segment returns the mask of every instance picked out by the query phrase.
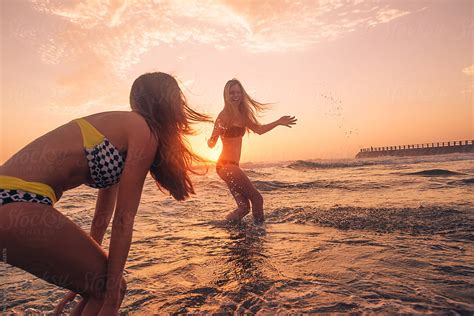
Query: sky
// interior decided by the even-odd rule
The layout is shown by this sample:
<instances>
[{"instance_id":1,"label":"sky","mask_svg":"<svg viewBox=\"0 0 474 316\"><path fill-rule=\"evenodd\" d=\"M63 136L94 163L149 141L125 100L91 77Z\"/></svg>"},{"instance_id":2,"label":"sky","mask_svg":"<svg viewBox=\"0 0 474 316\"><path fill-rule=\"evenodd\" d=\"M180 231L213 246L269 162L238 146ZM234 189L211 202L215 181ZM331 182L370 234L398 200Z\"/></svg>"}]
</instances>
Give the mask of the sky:
<instances>
[{"instance_id":1,"label":"sky","mask_svg":"<svg viewBox=\"0 0 474 316\"><path fill-rule=\"evenodd\" d=\"M215 117L223 107L223 89L227 79L238 78L253 99L272 105L260 118L260 123L269 123L284 115L295 115L299 121L293 128L279 127L263 135L249 134L243 139L242 162L264 162L315 159L353 158L361 148L474 139L473 89L474 70L473 51L474 0L325 1L265 0L196 1L192 0L168 1L111 0L107 1L39 0L1 0L0 5L1 22L0 71L0 164L37 137L73 119L99 112L129 109L128 100L131 83L142 73L156 71L168 72L178 79L191 107ZM196 125L197 134L189 139L193 150L210 159L218 158L221 143L211 150L205 144L212 130L212 124Z\"/></svg>"}]
</instances>

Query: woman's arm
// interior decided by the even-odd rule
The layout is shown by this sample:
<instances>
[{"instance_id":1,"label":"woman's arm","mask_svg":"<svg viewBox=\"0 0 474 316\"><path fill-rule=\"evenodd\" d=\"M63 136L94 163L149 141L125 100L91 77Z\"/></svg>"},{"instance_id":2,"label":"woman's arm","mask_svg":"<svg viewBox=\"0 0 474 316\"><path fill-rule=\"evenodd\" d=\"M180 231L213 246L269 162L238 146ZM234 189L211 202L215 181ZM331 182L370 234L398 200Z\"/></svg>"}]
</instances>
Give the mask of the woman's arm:
<instances>
[{"instance_id":1,"label":"woman's arm","mask_svg":"<svg viewBox=\"0 0 474 316\"><path fill-rule=\"evenodd\" d=\"M219 136L222 129L222 123L221 125L222 119L222 111L218 116L215 122L213 130L211 136L208 141L208 146L212 149L215 145L217 141Z\"/></svg>"},{"instance_id":2,"label":"woman's arm","mask_svg":"<svg viewBox=\"0 0 474 316\"><path fill-rule=\"evenodd\" d=\"M99 245L102 244L103 238L106 230L110 222L116 202L117 193L119 185L115 184L114 186L108 188L100 189L98 193L95 210L94 217L91 224L90 235Z\"/></svg>"},{"instance_id":3,"label":"woman's arm","mask_svg":"<svg viewBox=\"0 0 474 316\"><path fill-rule=\"evenodd\" d=\"M260 135L265 133L280 125L285 126L291 128L291 126L296 124L297 119L293 116L282 116L282 117L275 121L268 124L261 125L259 124L254 123L250 121L246 125L254 132Z\"/></svg>"},{"instance_id":4,"label":"woman's arm","mask_svg":"<svg viewBox=\"0 0 474 316\"><path fill-rule=\"evenodd\" d=\"M135 124L129 124L128 129L128 142L127 157L118 190L116 207L112 225L112 230L109 251L107 271L107 280L104 304L100 312L101 315L108 315L117 314L121 303L120 289L123 271L131 244L134 220L139 204L143 186L147 174L155 156L157 147L157 140L152 136L150 131L143 119Z\"/></svg>"}]
</instances>

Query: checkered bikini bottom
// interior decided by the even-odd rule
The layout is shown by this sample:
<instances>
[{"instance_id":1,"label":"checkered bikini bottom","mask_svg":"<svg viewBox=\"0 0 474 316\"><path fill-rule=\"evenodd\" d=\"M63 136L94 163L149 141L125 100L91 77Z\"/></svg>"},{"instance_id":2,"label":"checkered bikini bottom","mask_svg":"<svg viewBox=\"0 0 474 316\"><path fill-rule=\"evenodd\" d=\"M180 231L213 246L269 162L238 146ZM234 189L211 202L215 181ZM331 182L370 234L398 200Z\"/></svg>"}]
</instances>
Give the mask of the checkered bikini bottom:
<instances>
[{"instance_id":1,"label":"checkered bikini bottom","mask_svg":"<svg viewBox=\"0 0 474 316\"><path fill-rule=\"evenodd\" d=\"M27 202L38 203L47 205L51 205L53 204L50 198L45 196L20 190L0 189L0 206L3 205L14 202Z\"/></svg>"}]
</instances>

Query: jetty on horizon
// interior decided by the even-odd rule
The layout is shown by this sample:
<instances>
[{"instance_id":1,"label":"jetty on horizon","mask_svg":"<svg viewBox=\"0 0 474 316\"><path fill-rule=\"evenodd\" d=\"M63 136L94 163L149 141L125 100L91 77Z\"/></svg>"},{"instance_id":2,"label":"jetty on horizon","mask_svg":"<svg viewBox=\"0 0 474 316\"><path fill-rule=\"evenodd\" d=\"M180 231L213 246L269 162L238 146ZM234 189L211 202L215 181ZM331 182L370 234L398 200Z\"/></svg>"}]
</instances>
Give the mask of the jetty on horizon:
<instances>
[{"instance_id":1,"label":"jetty on horizon","mask_svg":"<svg viewBox=\"0 0 474 316\"><path fill-rule=\"evenodd\" d=\"M474 140L466 140L464 141L458 141L442 142L406 145L402 145L382 147L376 147L362 148L355 158L371 158L385 156L408 156L431 155L458 153L474 153Z\"/></svg>"}]
</instances>

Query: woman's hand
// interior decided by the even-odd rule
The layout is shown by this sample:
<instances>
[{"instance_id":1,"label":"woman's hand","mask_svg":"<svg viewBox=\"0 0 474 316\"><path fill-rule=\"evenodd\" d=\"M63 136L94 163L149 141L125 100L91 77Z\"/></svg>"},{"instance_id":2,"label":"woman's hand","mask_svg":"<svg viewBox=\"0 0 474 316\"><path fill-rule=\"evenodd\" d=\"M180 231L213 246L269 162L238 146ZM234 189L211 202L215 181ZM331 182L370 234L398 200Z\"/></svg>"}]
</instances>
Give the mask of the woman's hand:
<instances>
[{"instance_id":1,"label":"woman's hand","mask_svg":"<svg viewBox=\"0 0 474 316\"><path fill-rule=\"evenodd\" d=\"M111 293L106 291L104 297L104 301L102 306L99 312L99 315L119 315L119 310L126 293L127 289L127 284L124 278L122 278L119 292L114 294L113 292Z\"/></svg>"},{"instance_id":2,"label":"woman's hand","mask_svg":"<svg viewBox=\"0 0 474 316\"><path fill-rule=\"evenodd\" d=\"M76 294L75 292L69 291L61 301L56 307L53 313L53 315L61 315L62 311L67 303L71 302L74 298L75 298Z\"/></svg>"},{"instance_id":3,"label":"woman's hand","mask_svg":"<svg viewBox=\"0 0 474 316\"><path fill-rule=\"evenodd\" d=\"M291 128L291 126L296 124L297 120L295 117L296 116L283 116L278 120L278 124L283 126L287 126L287 127Z\"/></svg>"},{"instance_id":4,"label":"woman's hand","mask_svg":"<svg viewBox=\"0 0 474 316\"><path fill-rule=\"evenodd\" d=\"M211 148L213 148L215 145L217 141L217 138L219 137L212 137L208 140L207 144L208 142L208 147Z\"/></svg>"}]
</instances>

